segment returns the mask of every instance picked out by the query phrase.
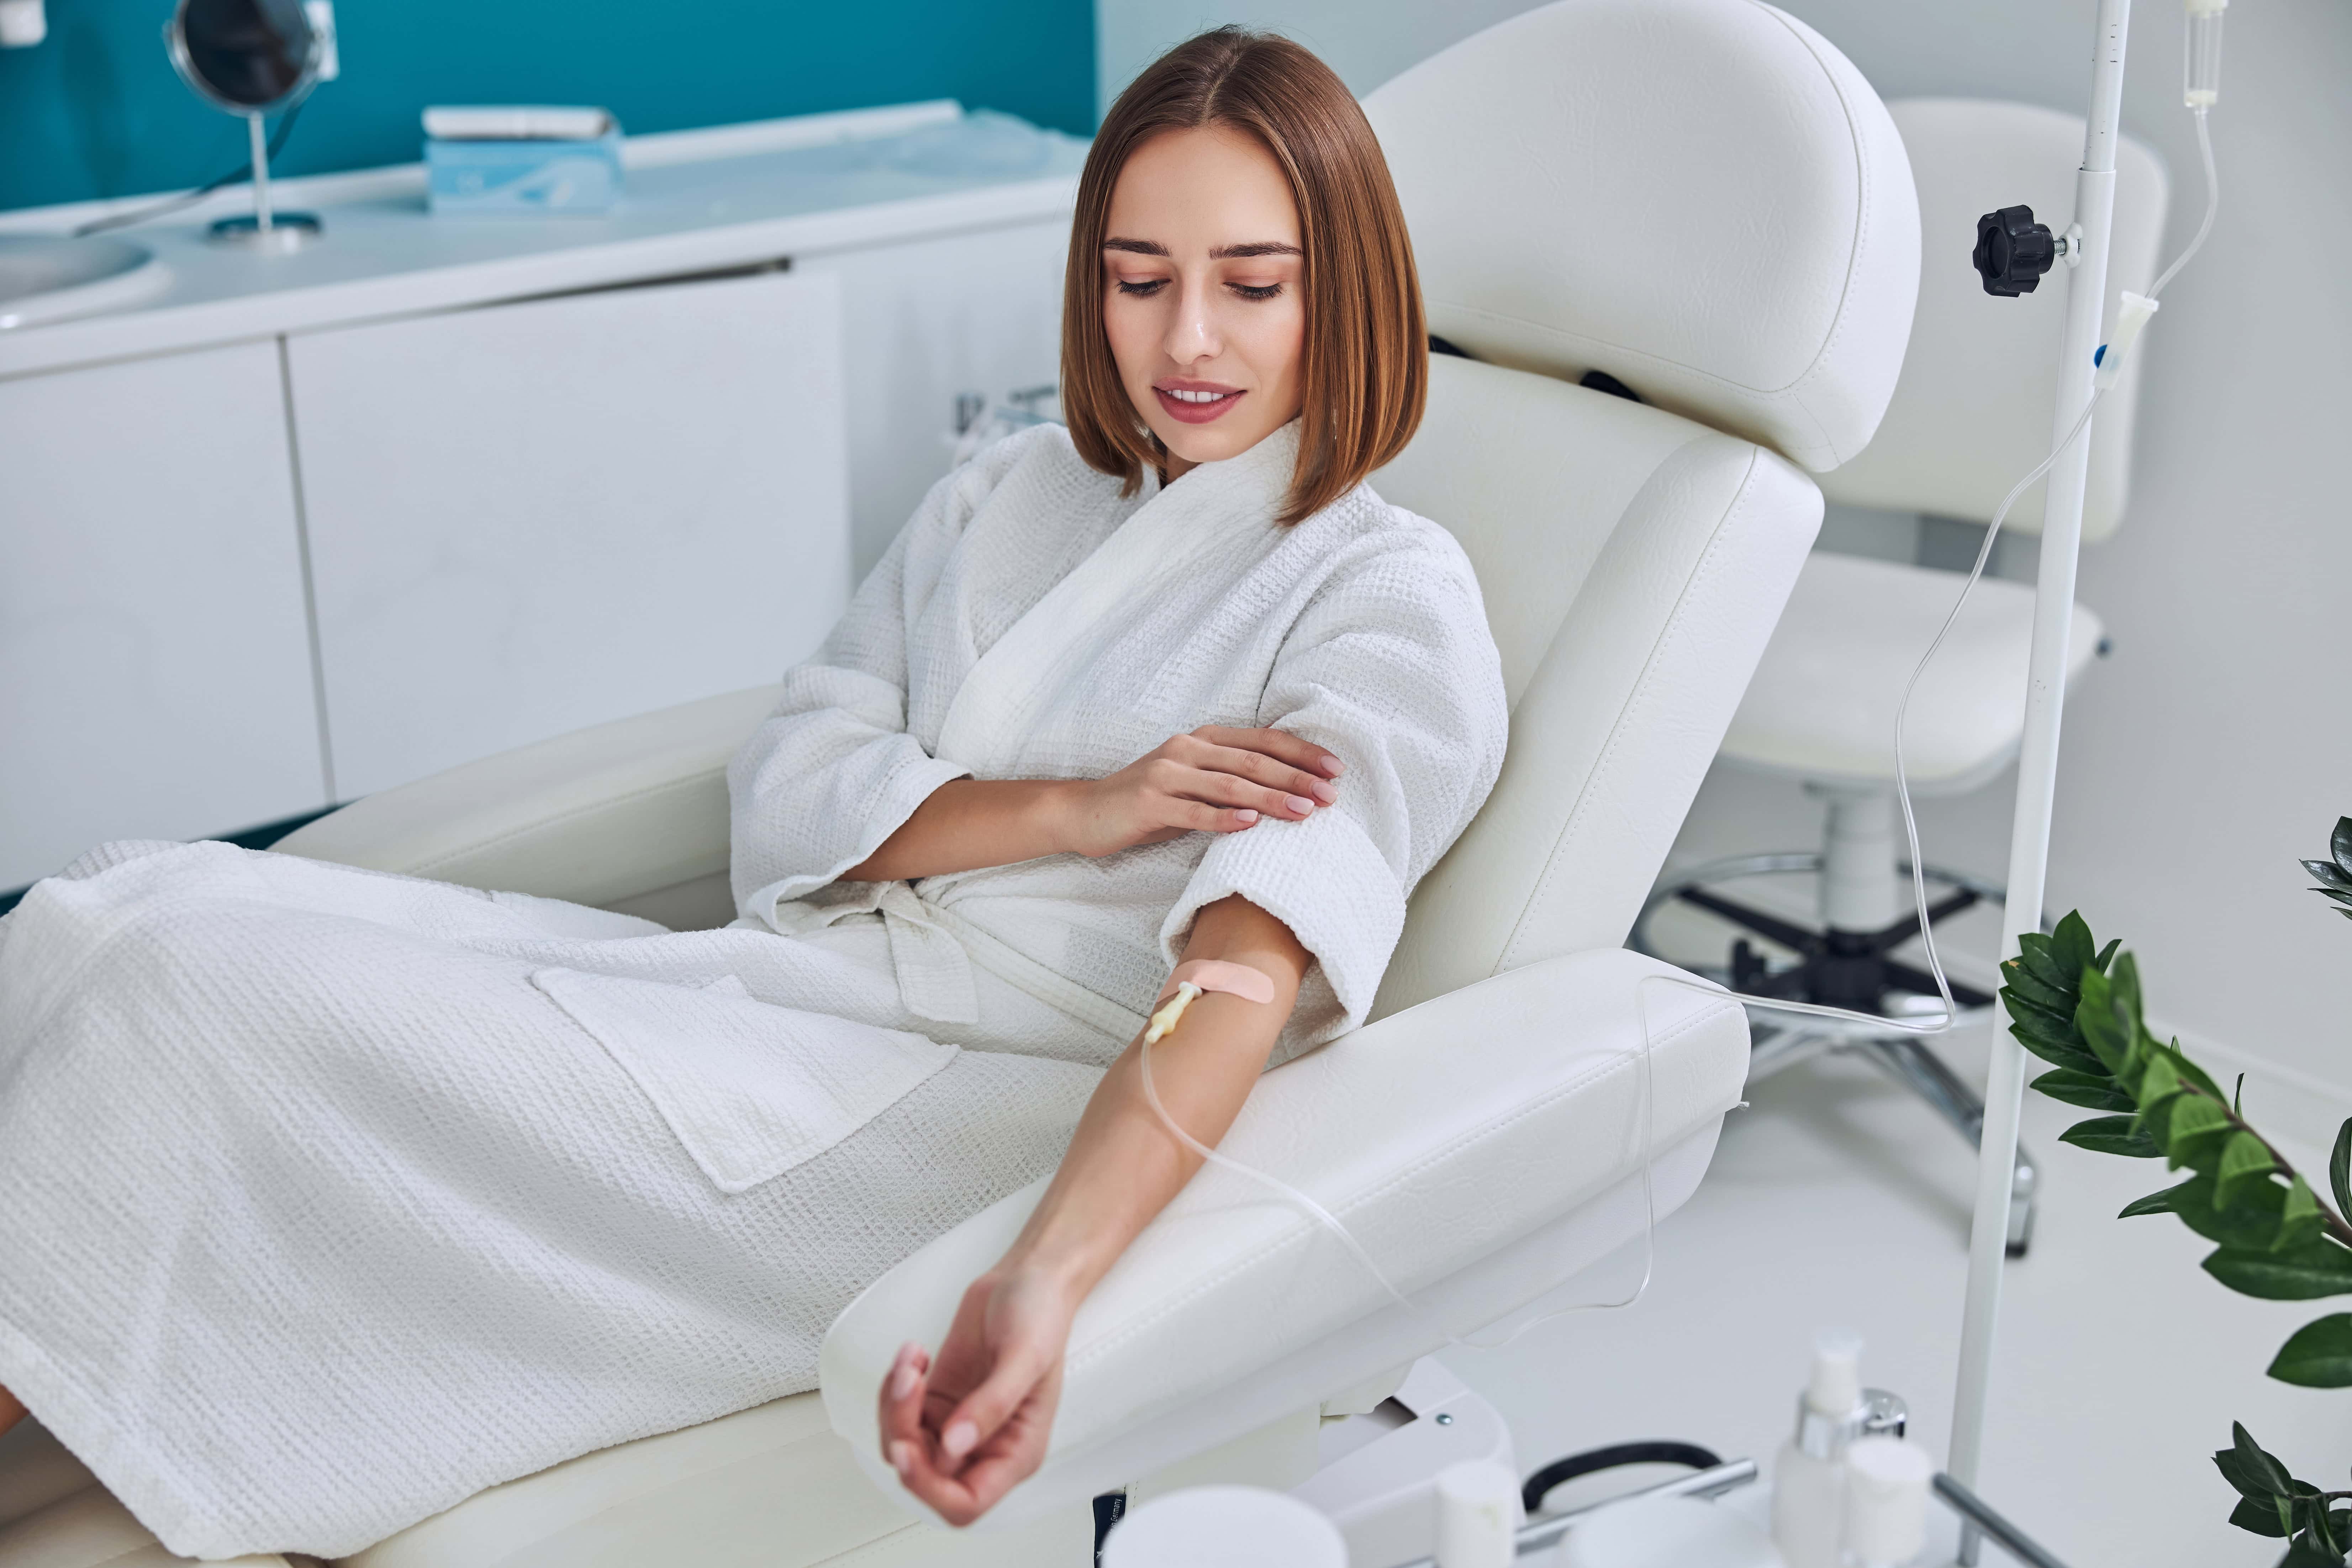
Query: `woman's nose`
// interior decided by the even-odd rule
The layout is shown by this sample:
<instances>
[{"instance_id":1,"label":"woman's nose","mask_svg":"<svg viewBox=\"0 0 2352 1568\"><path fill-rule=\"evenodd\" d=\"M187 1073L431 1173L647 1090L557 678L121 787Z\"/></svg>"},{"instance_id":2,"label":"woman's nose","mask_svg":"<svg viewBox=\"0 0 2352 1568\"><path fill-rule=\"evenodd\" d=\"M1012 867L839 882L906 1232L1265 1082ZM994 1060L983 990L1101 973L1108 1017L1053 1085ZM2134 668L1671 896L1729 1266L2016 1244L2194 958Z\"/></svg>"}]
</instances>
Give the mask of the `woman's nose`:
<instances>
[{"instance_id":1,"label":"woman's nose","mask_svg":"<svg viewBox=\"0 0 2352 1568\"><path fill-rule=\"evenodd\" d=\"M1171 360L1181 364L1215 357L1223 347L1213 314L1210 291L1204 287L1187 284L1179 294L1175 314L1171 323L1165 351Z\"/></svg>"}]
</instances>

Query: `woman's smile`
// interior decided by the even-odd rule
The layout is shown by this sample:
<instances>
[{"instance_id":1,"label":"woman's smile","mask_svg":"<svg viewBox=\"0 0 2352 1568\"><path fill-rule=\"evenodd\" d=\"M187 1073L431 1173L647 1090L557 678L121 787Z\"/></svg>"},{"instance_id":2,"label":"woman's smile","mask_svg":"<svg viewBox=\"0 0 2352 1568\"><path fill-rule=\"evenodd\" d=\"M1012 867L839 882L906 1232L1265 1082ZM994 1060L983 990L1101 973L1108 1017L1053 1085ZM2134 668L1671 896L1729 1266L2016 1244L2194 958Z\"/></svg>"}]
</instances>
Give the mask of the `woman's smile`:
<instances>
[{"instance_id":1,"label":"woman's smile","mask_svg":"<svg viewBox=\"0 0 2352 1568\"><path fill-rule=\"evenodd\" d=\"M1237 405L1246 394L1243 390L1221 384L1170 377L1155 383L1152 388L1162 409L1171 417L1188 424L1204 424L1216 420Z\"/></svg>"}]
</instances>

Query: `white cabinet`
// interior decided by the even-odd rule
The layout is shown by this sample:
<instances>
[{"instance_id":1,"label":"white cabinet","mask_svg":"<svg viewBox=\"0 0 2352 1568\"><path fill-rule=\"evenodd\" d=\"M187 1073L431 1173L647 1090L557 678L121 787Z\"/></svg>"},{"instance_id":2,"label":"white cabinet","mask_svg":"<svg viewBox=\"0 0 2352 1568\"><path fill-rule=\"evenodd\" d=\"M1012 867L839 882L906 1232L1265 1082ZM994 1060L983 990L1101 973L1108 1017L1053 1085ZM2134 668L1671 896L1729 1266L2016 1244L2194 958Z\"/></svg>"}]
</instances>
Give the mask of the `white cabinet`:
<instances>
[{"instance_id":1,"label":"white cabinet","mask_svg":"<svg viewBox=\"0 0 2352 1568\"><path fill-rule=\"evenodd\" d=\"M1065 217L810 257L800 269L838 276L843 291L856 566L860 574L872 566L950 461L947 442L959 394L992 397L1058 381L1061 295L1069 226Z\"/></svg>"},{"instance_id":2,"label":"white cabinet","mask_svg":"<svg viewBox=\"0 0 2352 1568\"><path fill-rule=\"evenodd\" d=\"M0 889L47 875L95 843L118 837L197 837L312 809L326 804L278 347L264 342L0 382Z\"/></svg>"},{"instance_id":3,"label":"white cabinet","mask_svg":"<svg viewBox=\"0 0 2352 1568\"><path fill-rule=\"evenodd\" d=\"M818 644L845 605L850 577L838 290L835 279L777 271L719 279L617 289L289 337L288 349L335 794L352 799L459 763L580 727L775 679Z\"/></svg>"}]
</instances>

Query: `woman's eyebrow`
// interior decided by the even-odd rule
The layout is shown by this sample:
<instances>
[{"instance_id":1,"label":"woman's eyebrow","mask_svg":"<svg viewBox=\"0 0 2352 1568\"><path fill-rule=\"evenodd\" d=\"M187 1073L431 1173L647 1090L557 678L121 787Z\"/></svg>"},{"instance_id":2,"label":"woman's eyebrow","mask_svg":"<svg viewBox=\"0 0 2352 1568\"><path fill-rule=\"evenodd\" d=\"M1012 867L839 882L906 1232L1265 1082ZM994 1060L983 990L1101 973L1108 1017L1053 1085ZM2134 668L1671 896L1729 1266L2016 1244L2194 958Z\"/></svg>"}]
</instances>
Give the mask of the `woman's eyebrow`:
<instances>
[{"instance_id":1,"label":"woman's eyebrow","mask_svg":"<svg viewBox=\"0 0 2352 1568\"><path fill-rule=\"evenodd\" d=\"M1270 256L1299 256L1303 254L1299 247L1286 242L1263 241L1242 243L1213 247L1209 253L1211 259L1242 258ZM1165 258L1171 254L1166 247L1156 241L1112 237L1103 240L1102 249Z\"/></svg>"}]
</instances>

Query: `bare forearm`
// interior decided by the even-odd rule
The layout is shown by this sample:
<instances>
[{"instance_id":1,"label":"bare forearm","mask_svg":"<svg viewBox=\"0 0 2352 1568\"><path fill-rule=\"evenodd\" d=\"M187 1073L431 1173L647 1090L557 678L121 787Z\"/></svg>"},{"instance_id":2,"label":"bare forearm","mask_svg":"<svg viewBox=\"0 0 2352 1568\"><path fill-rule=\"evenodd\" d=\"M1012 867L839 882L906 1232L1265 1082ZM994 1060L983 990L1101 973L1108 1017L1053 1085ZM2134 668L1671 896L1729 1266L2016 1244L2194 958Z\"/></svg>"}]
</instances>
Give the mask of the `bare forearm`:
<instances>
[{"instance_id":1,"label":"bare forearm","mask_svg":"<svg viewBox=\"0 0 2352 1568\"><path fill-rule=\"evenodd\" d=\"M1199 831L1224 833L1244 830L1265 816L1300 821L1338 798L1334 781L1344 770L1338 758L1280 730L1208 727L1175 738L1117 773L1101 779L984 781L962 779L940 786L865 861L843 873L845 880L899 880L1003 866L1060 852L1098 857Z\"/></svg>"},{"instance_id":2,"label":"bare forearm","mask_svg":"<svg viewBox=\"0 0 2352 1568\"><path fill-rule=\"evenodd\" d=\"M1001 1267L1034 1268L1054 1276L1076 1300L1085 1295L1197 1170L1202 1158L1172 1136L1143 1095L1139 1045L1130 1045L1098 1085L1054 1182ZM1236 896L1203 910L1182 957L1241 963L1269 974L1276 987L1271 1005L1219 993L1203 994L1184 1013L1181 1027L1151 1047L1152 1084L1170 1116L1202 1144L1216 1145L1239 1112L1292 1008L1308 957L1282 922Z\"/></svg>"},{"instance_id":3,"label":"bare forearm","mask_svg":"<svg viewBox=\"0 0 2352 1568\"><path fill-rule=\"evenodd\" d=\"M1062 826L1068 814L1061 798L1072 788L1067 782L1035 780L985 781L962 778L940 786L865 861L843 873L844 880L894 881L1007 865L1062 851Z\"/></svg>"}]
</instances>

